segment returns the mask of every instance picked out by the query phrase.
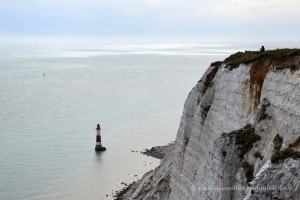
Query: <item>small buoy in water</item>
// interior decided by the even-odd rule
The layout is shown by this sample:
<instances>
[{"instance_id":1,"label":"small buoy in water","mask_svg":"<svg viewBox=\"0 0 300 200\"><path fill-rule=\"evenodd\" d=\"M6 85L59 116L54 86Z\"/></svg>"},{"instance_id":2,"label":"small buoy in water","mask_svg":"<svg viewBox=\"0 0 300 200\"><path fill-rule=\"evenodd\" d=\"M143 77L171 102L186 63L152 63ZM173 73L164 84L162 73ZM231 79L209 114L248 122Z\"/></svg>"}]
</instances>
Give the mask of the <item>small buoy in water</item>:
<instances>
[{"instance_id":1,"label":"small buoy in water","mask_svg":"<svg viewBox=\"0 0 300 200\"><path fill-rule=\"evenodd\" d=\"M99 124L97 124L96 131L96 142L95 151L106 151L106 148L102 146L101 141L101 129Z\"/></svg>"},{"instance_id":2,"label":"small buoy in water","mask_svg":"<svg viewBox=\"0 0 300 200\"><path fill-rule=\"evenodd\" d=\"M45 73L43 71L43 76L45 76Z\"/></svg>"}]
</instances>

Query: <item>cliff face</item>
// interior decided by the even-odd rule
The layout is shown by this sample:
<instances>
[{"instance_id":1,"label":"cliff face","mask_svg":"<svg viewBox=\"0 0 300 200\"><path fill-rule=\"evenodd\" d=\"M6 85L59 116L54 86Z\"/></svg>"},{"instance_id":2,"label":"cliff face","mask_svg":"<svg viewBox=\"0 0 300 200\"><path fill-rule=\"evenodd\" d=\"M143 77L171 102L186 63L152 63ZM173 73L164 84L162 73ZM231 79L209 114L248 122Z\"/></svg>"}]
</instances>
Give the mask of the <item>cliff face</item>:
<instances>
[{"instance_id":1,"label":"cliff face","mask_svg":"<svg viewBox=\"0 0 300 200\"><path fill-rule=\"evenodd\" d=\"M249 60L245 64L230 62L210 66L197 84L190 93L185 103L180 125L174 147L162 161L160 166L149 174L144 176L141 182L135 191L128 195L129 199L169 199L173 200L200 199L238 199L255 199L259 197L263 199L297 199L300 195L300 177L298 173L300 168L299 142L294 143L300 136L300 73L300 57L296 53L276 60L269 56L264 56Z\"/></svg>"}]
</instances>

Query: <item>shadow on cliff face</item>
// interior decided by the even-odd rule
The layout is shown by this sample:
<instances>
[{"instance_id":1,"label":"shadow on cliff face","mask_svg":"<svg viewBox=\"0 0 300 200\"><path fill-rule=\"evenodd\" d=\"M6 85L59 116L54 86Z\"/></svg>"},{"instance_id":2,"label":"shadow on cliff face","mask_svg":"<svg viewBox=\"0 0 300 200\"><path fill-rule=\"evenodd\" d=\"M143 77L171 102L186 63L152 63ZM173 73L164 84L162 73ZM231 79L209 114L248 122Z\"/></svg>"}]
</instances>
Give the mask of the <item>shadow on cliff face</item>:
<instances>
[{"instance_id":1,"label":"shadow on cliff face","mask_svg":"<svg viewBox=\"0 0 300 200\"><path fill-rule=\"evenodd\" d=\"M206 92L208 88L212 86L212 83L215 76L219 68L219 66L210 65L213 67L211 71L211 72L206 75L206 79L205 79L204 84L203 95Z\"/></svg>"}]
</instances>

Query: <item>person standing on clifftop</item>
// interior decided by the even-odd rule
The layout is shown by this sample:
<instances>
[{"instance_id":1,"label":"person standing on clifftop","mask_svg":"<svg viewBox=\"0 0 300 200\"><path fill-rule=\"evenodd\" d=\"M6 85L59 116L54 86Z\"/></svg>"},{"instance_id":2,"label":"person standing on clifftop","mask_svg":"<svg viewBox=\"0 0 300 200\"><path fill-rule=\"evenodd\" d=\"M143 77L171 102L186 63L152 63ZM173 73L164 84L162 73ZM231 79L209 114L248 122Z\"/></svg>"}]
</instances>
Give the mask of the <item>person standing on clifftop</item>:
<instances>
[{"instance_id":1,"label":"person standing on clifftop","mask_svg":"<svg viewBox=\"0 0 300 200\"><path fill-rule=\"evenodd\" d=\"M263 46L261 46L260 50L261 54L263 52L265 52L265 47Z\"/></svg>"}]
</instances>

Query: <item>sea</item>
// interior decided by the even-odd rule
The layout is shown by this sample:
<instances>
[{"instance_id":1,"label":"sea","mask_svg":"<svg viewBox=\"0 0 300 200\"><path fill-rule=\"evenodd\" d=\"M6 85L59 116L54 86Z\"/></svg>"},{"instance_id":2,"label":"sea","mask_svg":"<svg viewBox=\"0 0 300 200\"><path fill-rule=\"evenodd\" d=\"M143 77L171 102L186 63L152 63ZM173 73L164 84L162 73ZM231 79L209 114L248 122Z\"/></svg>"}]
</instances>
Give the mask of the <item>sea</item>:
<instances>
[{"instance_id":1,"label":"sea","mask_svg":"<svg viewBox=\"0 0 300 200\"><path fill-rule=\"evenodd\" d=\"M93 43L67 44L56 42L47 44L35 42L9 42L1 41L0 48L0 200L71 199L113 199L114 193L128 184L141 178L144 173L157 167L161 160L140 154L144 149L167 144L175 140L185 100L193 86L195 86L210 63L221 60L238 51L260 49L260 44L250 43L228 43L222 44L192 43L186 44L167 43L109 44ZM102 130L102 144L108 149L104 152L95 153L96 126L99 122ZM294 43L282 44L271 43L265 49L280 47L297 47Z\"/></svg>"}]
</instances>

